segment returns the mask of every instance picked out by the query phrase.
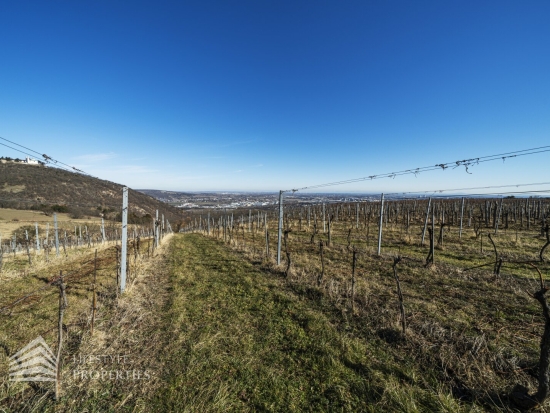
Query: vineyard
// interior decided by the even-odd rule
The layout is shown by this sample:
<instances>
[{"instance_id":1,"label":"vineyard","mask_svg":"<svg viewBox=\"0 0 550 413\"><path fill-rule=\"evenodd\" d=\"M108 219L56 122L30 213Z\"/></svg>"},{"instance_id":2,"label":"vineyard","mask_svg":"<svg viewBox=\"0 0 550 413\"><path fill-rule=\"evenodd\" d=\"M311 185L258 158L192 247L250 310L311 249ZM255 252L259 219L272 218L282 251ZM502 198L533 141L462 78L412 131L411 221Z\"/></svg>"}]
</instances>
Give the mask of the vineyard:
<instances>
[{"instance_id":1,"label":"vineyard","mask_svg":"<svg viewBox=\"0 0 550 413\"><path fill-rule=\"evenodd\" d=\"M302 190L280 191L278 203L268 207L188 211L175 236L164 214L144 215L129 225L129 211L142 209L128 203L129 188L122 187L122 210L112 209L108 217L74 219L57 211L39 220L35 212L7 210L1 229L10 235L0 239L0 280L4 286L0 302L0 345L6 357L0 362L0 404L9 411L98 411L127 409L134 411L237 411L276 410L301 411L308 409L355 411L510 411L544 407L550 388L550 310L546 300L550 238L548 197L514 197L504 193L492 198L473 196L404 197L386 194L362 200L313 202L287 194ZM26 361L18 358L28 350L32 356L41 351L55 361L45 370L26 369ZM46 343L54 343L55 355Z\"/></svg>"},{"instance_id":2,"label":"vineyard","mask_svg":"<svg viewBox=\"0 0 550 413\"><path fill-rule=\"evenodd\" d=\"M287 203L283 209L238 210L216 214L199 213L183 231L197 232L231 246L264 272L282 277L295 292L316 305L329 307L335 324L351 335L383 344L400 363L410 366L412 376L400 377L401 382L428 388L444 387L458 400L497 410L532 406L526 392L542 395L549 360L541 348L541 336L546 336L550 321L546 312L545 283L550 267L547 260L550 241L548 218L550 203L547 198L441 198L396 199L379 202L327 203L310 205Z\"/></svg>"},{"instance_id":3,"label":"vineyard","mask_svg":"<svg viewBox=\"0 0 550 413\"><path fill-rule=\"evenodd\" d=\"M61 373L65 363L69 364L70 356L92 346L96 350L107 345L111 348L116 347L117 341L104 342L104 338L113 328L121 328L121 322L134 322L145 315L134 313L139 309L134 291L144 277L150 274L158 262L164 239L171 235L170 222L158 218L149 225L130 225L123 231L121 223L112 221L58 221L54 213L51 222L30 225L18 221L19 226L10 237L0 242L0 281L3 285L0 300L0 347L5 356L0 364L0 406L15 411L43 410L48 403L67 392L72 379ZM8 381L8 357L15 353L22 343L30 342L38 336L57 344L57 375L54 386L32 384L30 388L25 383ZM128 236L126 245L122 245L124 231ZM122 335L119 346L127 346ZM126 260L121 256L126 251ZM121 294L127 288L129 293Z\"/></svg>"}]
</instances>

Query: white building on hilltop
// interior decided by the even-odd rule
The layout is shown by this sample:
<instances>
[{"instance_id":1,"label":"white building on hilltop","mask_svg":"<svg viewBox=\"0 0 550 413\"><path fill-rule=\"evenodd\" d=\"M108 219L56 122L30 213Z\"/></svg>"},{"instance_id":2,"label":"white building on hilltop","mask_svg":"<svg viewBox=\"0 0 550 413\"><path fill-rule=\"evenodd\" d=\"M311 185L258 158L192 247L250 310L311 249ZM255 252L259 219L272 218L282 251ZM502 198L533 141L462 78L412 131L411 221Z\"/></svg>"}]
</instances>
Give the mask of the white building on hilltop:
<instances>
[{"instance_id":1,"label":"white building on hilltop","mask_svg":"<svg viewBox=\"0 0 550 413\"><path fill-rule=\"evenodd\" d=\"M30 157L26 157L25 161L23 162L27 164L38 165L39 163L39 161L31 158Z\"/></svg>"}]
</instances>

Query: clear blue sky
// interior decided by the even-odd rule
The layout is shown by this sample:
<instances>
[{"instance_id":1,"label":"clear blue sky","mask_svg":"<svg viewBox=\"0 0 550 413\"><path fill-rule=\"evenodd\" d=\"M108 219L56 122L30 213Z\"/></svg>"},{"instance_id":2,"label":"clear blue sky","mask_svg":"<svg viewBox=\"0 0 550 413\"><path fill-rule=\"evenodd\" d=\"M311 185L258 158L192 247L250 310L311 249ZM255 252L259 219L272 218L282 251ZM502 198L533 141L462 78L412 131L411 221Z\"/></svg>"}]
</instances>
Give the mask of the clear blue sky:
<instances>
[{"instance_id":1,"label":"clear blue sky","mask_svg":"<svg viewBox=\"0 0 550 413\"><path fill-rule=\"evenodd\" d=\"M232 1L154 2L88 1L0 2L0 135L104 178L139 188L183 190L277 190L375 174L550 144L550 1L329 1ZM549 154L474 167L470 176L461 169L334 187L339 191L398 191L548 181ZM0 155L19 155L0 146Z\"/></svg>"}]
</instances>

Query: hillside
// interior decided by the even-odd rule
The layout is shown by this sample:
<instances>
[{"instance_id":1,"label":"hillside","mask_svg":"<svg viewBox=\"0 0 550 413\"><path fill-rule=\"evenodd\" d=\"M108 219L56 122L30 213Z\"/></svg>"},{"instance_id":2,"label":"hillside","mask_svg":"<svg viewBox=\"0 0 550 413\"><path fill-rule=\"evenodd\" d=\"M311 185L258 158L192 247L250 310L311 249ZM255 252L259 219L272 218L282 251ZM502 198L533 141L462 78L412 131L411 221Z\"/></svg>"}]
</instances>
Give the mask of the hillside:
<instances>
[{"instance_id":1,"label":"hillside","mask_svg":"<svg viewBox=\"0 0 550 413\"><path fill-rule=\"evenodd\" d=\"M80 217L84 215L97 216L102 213L109 218L115 218L120 212L122 201L122 185L104 180L66 171L61 169L12 163L0 163L0 208L33 209L49 212L69 212L75 217ZM173 222L182 219L182 211L143 193L129 189L130 222L136 222L148 214L152 216L157 209Z\"/></svg>"},{"instance_id":2,"label":"hillside","mask_svg":"<svg viewBox=\"0 0 550 413\"><path fill-rule=\"evenodd\" d=\"M137 189L137 191L150 196L163 202L170 203L180 203L185 202L188 198L196 196L195 194L183 192L173 191L160 190L148 189Z\"/></svg>"}]
</instances>

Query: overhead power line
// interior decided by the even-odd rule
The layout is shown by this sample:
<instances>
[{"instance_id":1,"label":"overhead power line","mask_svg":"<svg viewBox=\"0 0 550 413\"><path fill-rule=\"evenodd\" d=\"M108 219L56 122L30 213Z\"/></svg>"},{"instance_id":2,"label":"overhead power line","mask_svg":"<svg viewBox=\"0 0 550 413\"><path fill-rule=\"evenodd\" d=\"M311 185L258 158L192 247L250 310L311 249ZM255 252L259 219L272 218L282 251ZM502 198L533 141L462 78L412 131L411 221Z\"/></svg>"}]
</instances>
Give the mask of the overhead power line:
<instances>
[{"instance_id":1,"label":"overhead power line","mask_svg":"<svg viewBox=\"0 0 550 413\"><path fill-rule=\"evenodd\" d=\"M550 145L540 147L504 153L479 157L444 163L438 164L431 166L421 167L394 172L374 175L346 180L332 182L293 189L285 190L282 192L294 192L311 189L321 188L365 181L386 178L394 178L403 175L416 175L420 173L439 169L444 170L450 168L455 169L458 167L464 167L467 173L471 174L469 168L478 164L493 161L500 160L504 161L509 158L531 155L541 153L550 152Z\"/></svg>"},{"instance_id":2,"label":"overhead power line","mask_svg":"<svg viewBox=\"0 0 550 413\"><path fill-rule=\"evenodd\" d=\"M419 194L431 194L447 192L456 191L476 190L483 189L493 189L508 188L517 187L515 188L530 186L550 185L550 182L542 182L540 183L513 184L505 185L500 185L486 186L476 187L462 188L444 189L421 191L396 192L392 193L386 193L386 195L396 195Z\"/></svg>"},{"instance_id":3,"label":"overhead power line","mask_svg":"<svg viewBox=\"0 0 550 413\"><path fill-rule=\"evenodd\" d=\"M38 155L43 159L45 163L51 164L72 172L75 171L87 175L91 176L91 175L75 167L62 162L55 159L45 154L41 154L34 150L4 138L0 136L0 139L25 149ZM21 150L7 145L0 142L0 144L14 150L25 154L32 157L37 155L32 155L27 152Z\"/></svg>"}]
</instances>

